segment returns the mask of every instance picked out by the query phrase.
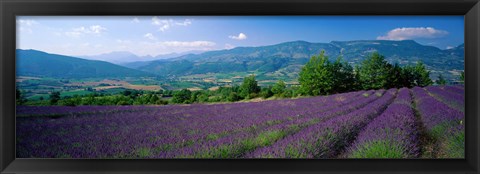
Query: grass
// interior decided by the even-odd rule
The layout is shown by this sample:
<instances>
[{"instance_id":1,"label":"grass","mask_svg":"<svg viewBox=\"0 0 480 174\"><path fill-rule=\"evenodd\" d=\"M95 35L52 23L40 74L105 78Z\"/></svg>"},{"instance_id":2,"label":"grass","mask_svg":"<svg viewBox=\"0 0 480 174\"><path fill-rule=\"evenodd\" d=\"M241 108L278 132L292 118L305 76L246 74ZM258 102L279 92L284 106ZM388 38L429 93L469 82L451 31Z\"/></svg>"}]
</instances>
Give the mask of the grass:
<instances>
[{"instance_id":1,"label":"grass","mask_svg":"<svg viewBox=\"0 0 480 174\"><path fill-rule=\"evenodd\" d=\"M255 140L257 146L268 146L270 145L277 140L286 136L286 133L282 131L278 130L273 130L275 131L269 131L261 133Z\"/></svg>"},{"instance_id":2,"label":"grass","mask_svg":"<svg viewBox=\"0 0 480 174\"><path fill-rule=\"evenodd\" d=\"M251 138L243 140L238 144L230 144L222 145L218 147L207 150L194 155L194 157L205 158L237 158L246 153L254 150L259 147L268 146L272 144L276 141L286 136L286 132L279 130L275 130L271 131L262 132L254 138Z\"/></svg>"},{"instance_id":3,"label":"grass","mask_svg":"<svg viewBox=\"0 0 480 174\"><path fill-rule=\"evenodd\" d=\"M34 95L26 98L29 100L40 100L40 99L42 96L44 100L49 100L49 94L36 94Z\"/></svg>"},{"instance_id":4,"label":"grass","mask_svg":"<svg viewBox=\"0 0 480 174\"><path fill-rule=\"evenodd\" d=\"M137 155L142 158L150 156L151 152L150 148L141 148L137 150Z\"/></svg>"},{"instance_id":5,"label":"grass","mask_svg":"<svg viewBox=\"0 0 480 174\"><path fill-rule=\"evenodd\" d=\"M153 149L155 152L161 152L168 151L174 148L175 147L171 144L163 144L165 145L158 146Z\"/></svg>"},{"instance_id":6,"label":"grass","mask_svg":"<svg viewBox=\"0 0 480 174\"><path fill-rule=\"evenodd\" d=\"M61 92L61 97L63 97L67 96L71 97L75 95L79 95L80 96L89 94L93 93L92 91L78 90L72 90L74 91L69 91Z\"/></svg>"},{"instance_id":7,"label":"grass","mask_svg":"<svg viewBox=\"0 0 480 174\"><path fill-rule=\"evenodd\" d=\"M407 158L408 156L404 153L404 149L390 141L374 141L363 144L351 153L350 157L353 158Z\"/></svg>"},{"instance_id":8,"label":"grass","mask_svg":"<svg viewBox=\"0 0 480 174\"><path fill-rule=\"evenodd\" d=\"M465 156L465 133L466 132L462 131L448 137L445 141L445 143L441 145L446 153L444 153L449 155L445 157L452 158L464 158Z\"/></svg>"}]
</instances>

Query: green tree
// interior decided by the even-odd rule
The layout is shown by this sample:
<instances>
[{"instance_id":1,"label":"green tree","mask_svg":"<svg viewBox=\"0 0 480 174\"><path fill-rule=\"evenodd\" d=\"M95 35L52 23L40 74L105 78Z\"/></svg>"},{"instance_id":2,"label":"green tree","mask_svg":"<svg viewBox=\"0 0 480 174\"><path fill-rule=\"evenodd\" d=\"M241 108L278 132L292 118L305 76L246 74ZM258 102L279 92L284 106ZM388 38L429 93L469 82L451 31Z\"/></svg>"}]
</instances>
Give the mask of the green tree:
<instances>
[{"instance_id":1,"label":"green tree","mask_svg":"<svg viewBox=\"0 0 480 174\"><path fill-rule=\"evenodd\" d=\"M190 99L192 94L190 90L186 89L181 89L183 90L174 92L172 100L173 103L190 103Z\"/></svg>"},{"instance_id":2,"label":"green tree","mask_svg":"<svg viewBox=\"0 0 480 174\"><path fill-rule=\"evenodd\" d=\"M430 78L430 71L427 70L425 66L422 62L417 62L416 66L414 68L413 73L414 85L417 86L423 87L428 86L433 84L433 82Z\"/></svg>"},{"instance_id":3,"label":"green tree","mask_svg":"<svg viewBox=\"0 0 480 174\"><path fill-rule=\"evenodd\" d=\"M244 78L243 82L240 87L239 89L240 91L240 96L244 98L254 98L251 96L255 96L260 92L261 88L259 87L254 75L250 75L250 76Z\"/></svg>"},{"instance_id":4,"label":"green tree","mask_svg":"<svg viewBox=\"0 0 480 174\"><path fill-rule=\"evenodd\" d=\"M465 78L464 80L465 77L465 74L463 70L460 75L460 81L464 82Z\"/></svg>"},{"instance_id":5,"label":"green tree","mask_svg":"<svg viewBox=\"0 0 480 174\"><path fill-rule=\"evenodd\" d=\"M60 99L60 92L51 92L50 97L50 104L52 105L56 105Z\"/></svg>"},{"instance_id":6,"label":"green tree","mask_svg":"<svg viewBox=\"0 0 480 174\"><path fill-rule=\"evenodd\" d=\"M16 89L16 103L19 104L21 99L21 91L18 89Z\"/></svg>"},{"instance_id":7,"label":"green tree","mask_svg":"<svg viewBox=\"0 0 480 174\"><path fill-rule=\"evenodd\" d=\"M149 103L152 104L157 104L160 99L156 94L155 94L151 96L150 99Z\"/></svg>"},{"instance_id":8,"label":"green tree","mask_svg":"<svg viewBox=\"0 0 480 174\"><path fill-rule=\"evenodd\" d=\"M123 90L123 95L126 96L128 96L132 94L133 93L129 90L125 90L124 92Z\"/></svg>"},{"instance_id":9,"label":"green tree","mask_svg":"<svg viewBox=\"0 0 480 174\"><path fill-rule=\"evenodd\" d=\"M58 105L65 106L76 106L77 104L73 98L65 98L67 99L63 99L58 101Z\"/></svg>"},{"instance_id":10,"label":"green tree","mask_svg":"<svg viewBox=\"0 0 480 174\"><path fill-rule=\"evenodd\" d=\"M441 75L443 74L439 74L438 79L436 81L437 84L442 85L446 85L447 83L446 79Z\"/></svg>"},{"instance_id":11,"label":"green tree","mask_svg":"<svg viewBox=\"0 0 480 174\"><path fill-rule=\"evenodd\" d=\"M285 92L286 86L285 82L281 80L280 80L275 84L274 84L271 90L272 93L276 96L280 96Z\"/></svg>"},{"instance_id":12,"label":"green tree","mask_svg":"<svg viewBox=\"0 0 480 174\"><path fill-rule=\"evenodd\" d=\"M228 95L227 100L227 101L232 102L233 102L237 101L241 99L236 92L232 92Z\"/></svg>"},{"instance_id":13,"label":"green tree","mask_svg":"<svg viewBox=\"0 0 480 174\"><path fill-rule=\"evenodd\" d=\"M401 69L401 76L400 74L401 83L404 87L408 87L410 88L416 86L415 77L415 66L407 65Z\"/></svg>"},{"instance_id":14,"label":"green tree","mask_svg":"<svg viewBox=\"0 0 480 174\"><path fill-rule=\"evenodd\" d=\"M310 60L303 66L299 75L300 90L303 94L308 95L322 95L327 94L331 91L332 87L333 78L332 73L329 68L330 63L325 55L325 51L322 50L319 56L312 56Z\"/></svg>"},{"instance_id":15,"label":"green tree","mask_svg":"<svg viewBox=\"0 0 480 174\"><path fill-rule=\"evenodd\" d=\"M267 98L268 98L274 95L273 91L272 93L273 88L270 86L269 87L263 88L261 89L260 96L266 99Z\"/></svg>"},{"instance_id":16,"label":"green tree","mask_svg":"<svg viewBox=\"0 0 480 174\"><path fill-rule=\"evenodd\" d=\"M17 105L21 105L26 102L26 100L24 96L20 90L18 89L16 89L16 103Z\"/></svg>"},{"instance_id":17,"label":"green tree","mask_svg":"<svg viewBox=\"0 0 480 174\"><path fill-rule=\"evenodd\" d=\"M407 78L408 75L403 73L407 72L409 71L404 71L404 69L400 66L397 64L393 64L395 65L388 64L388 73L387 84L386 88L395 88L410 87L409 81Z\"/></svg>"},{"instance_id":18,"label":"green tree","mask_svg":"<svg viewBox=\"0 0 480 174\"><path fill-rule=\"evenodd\" d=\"M353 67L343 60L343 59L340 55L333 64L331 64L330 68L329 68L332 74L332 88L331 93L338 93L345 92L353 90L355 90L355 76L353 71Z\"/></svg>"},{"instance_id":19,"label":"green tree","mask_svg":"<svg viewBox=\"0 0 480 174\"><path fill-rule=\"evenodd\" d=\"M359 68L359 79L362 89L375 89L388 88L389 77L389 73L390 69L389 64L385 59L383 55L381 55L377 52L375 52L370 55L363 61L362 60L361 65Z\"/></svg>"},{"instance_id":20,"label":"green tree","mask_svg":"<svg viewBox=\"0 0 480 174\"><path fill-rule=\"evenodd\" d=\"M209 97L207 93L203 93L197 96L197 100L195 100L201 103L204 103L209 101Z\"/></svg>"}]
</instances>

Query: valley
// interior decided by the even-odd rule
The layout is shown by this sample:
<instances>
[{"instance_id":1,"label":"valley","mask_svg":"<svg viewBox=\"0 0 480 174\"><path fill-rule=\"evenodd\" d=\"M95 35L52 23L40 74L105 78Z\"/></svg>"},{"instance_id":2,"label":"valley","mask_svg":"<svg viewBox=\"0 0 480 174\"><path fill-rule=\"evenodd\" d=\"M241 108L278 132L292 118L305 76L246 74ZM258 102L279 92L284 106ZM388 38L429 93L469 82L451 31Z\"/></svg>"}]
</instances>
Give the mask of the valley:
<instances>
[{"instance_id":1,"label":"valley","mask_svg":"<svg viewBox=\"0 0 480 174\"><path fill-rule=\"evenodd\" d=\"M331 61L341 58L353 67L357 65L369 54L376 51L384 55L386 60L390 63L402 66L413 65L419 61L423 62L430 73L430 78L436 80L440 74L451 84L457 84L464 65L463 44L451 49L443 50L430 46L421 45L412 40L398 41L361 40L359 41L333 41L329 43L313 43L302 41L295 41L266 46L254 47L238 47L233 49L179 54L171 54L172 58L161 57L157 60L143 61L135 61L136 57L140 60L147 59L126 53L120 53L104 54L97 56L107 61L91 60L68 56L52 54L34 50L17 50L17 84L20 90L24 91L25 97L30 100L47 99L49 94L53 91L60 91L62 97L72 97L76 95L86 95L94 93L115 94L126 90L151 91L169 90L173 91L187 89L191 91L208 90L216 90L220 87L228 87L239 86L245 77L254 74L259 86L266 87L274 85L278 80L283 80L288 87L299 86L298 77L303 65L314 55L323 50ZM129 63L118 63L118 56L131 58Z\"/></svg>"}]
</instances>

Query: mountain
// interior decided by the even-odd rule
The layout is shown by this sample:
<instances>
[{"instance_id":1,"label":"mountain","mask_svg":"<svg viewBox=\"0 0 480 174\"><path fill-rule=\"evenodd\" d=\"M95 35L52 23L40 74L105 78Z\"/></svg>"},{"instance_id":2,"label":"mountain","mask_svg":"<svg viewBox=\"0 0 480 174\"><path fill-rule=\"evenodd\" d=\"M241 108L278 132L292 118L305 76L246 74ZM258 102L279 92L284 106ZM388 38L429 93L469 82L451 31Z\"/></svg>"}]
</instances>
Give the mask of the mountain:
<instances>
[{"instance_id":1,"label":"mountain","mask_svg":"<svg viewBox=\"0 0 480 174\"><path fill-rule=\"evenodd\" d=\"M115 51L113 52L96 55L88 56L79 56L79 57L92 60L99 60L108 62L128 67L137 67L135 66L142 63L140 62L145 62L155 60L167 59L182 56L188 54L194 54L202 53L202 51L192 51L179 53L175 53L165 54L154 56L146 55L148 56L139 56L127 51Z\"/></svg>"},{"instance_id":2,"label":"mountain","mask_svg":"<svg viewBox=\"0 0 480 174\"><path fill-rule=\"evenodd\" d=\"M464 44L462 44L458 46L451 49L445 50L448 52L452 55L462 57L464 57Z\"/></svg>"},{"instance_id":3,"label":"mountain","mask_svg":"<svg viewBox=\"0 0 480 174\"><path fill-rule=\"evenodd\" d=\"M63 78L104 78L127 77L137 77L154 76L153 74L137 70L124 67L103 61L93 60L89 60L73 57L47 53L35 50L24 50L16 49L17 71L17 75L26 76L44 77Z\"/></svg>"},{"instance_id":4,"label":"mountain","mask_svg":"<svg viewBox=\"0 0 480 174\"><path fill-rule=\"evenodd\" d=\"M341 55L343 59L352 64L358 64L368 55L375 51L385 56L388 61L392 63L397 63L401 65L414 64L419 60L426 64L428 69L432 70L432 76L441 73L447 73L451 69L463 70L464 65L463 60L463 44L455 48L448 50L442 50L436 47L422 45L412 40L397 41L377 40L359 40L357 41L333 41L329 43L312 43L304 41L296 41L267 46L253 47L238 47L233 49L227 50L210 51L199 54L190 54L166 60L144 62L143 66L136 67L136 69L165 76L178 76L194 74L215 73L226 73L252 71L263 73L294 72L298 72L301 66L307 62L312 55L319 54L321 50L325 50L326 54L332 61Z\"/></svg>"},{"instance_id":5,"label":"mountain","mask_svg":"<svg viewBox=\"0 0 480 174\"><path fill-rule=\"evenodd\" d=\"M145 56L141 57L134 54L130 52L126 51L117 51L113 52L96 55L90 56L79 56L79 57L91 60L99 60L108 62L116 64L119 64L127 62L143 60L154 60L152 56Z\"/></svg>"}]
</instances>

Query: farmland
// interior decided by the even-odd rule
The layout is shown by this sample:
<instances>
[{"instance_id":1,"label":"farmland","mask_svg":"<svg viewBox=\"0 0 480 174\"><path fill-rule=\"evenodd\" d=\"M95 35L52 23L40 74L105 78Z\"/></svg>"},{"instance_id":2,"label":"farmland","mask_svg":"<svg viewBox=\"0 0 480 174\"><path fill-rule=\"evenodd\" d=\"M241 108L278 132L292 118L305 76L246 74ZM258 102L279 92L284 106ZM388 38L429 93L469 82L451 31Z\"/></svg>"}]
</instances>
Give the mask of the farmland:
<instances>
[{"instance_id":1,"label":"farmland","mask_svg":"<svg viewBox=\"0 0 480 174\"><path fill-rule=\"evenodd\" d=\"M162 89L159 85L152 84L148 83L154 81L153 79L149 78L142 78L140 83L133 83L136 82L127 78L123 79L84 79L76 80L72 79L68 80L64 79L48 78L44 78L24 76L19 76L16 80L18 88L23 91L26 99L34 101L39 99L40 97L44 99L48 99L49 95L52 91L56 91L60 92L62 97L72 97L76 95L81 96L95 93L95 92L108 94L117 93L123 91L127 89L133 90L158 91Z\"/></svg>"},{"instance_id":2,"label":"farmland","mask_svg":"<svg viewBox=\"0 0 480 174\"><path fill-rule=\"evenodd\" d=\"M464 88L461 84L454 86L435 86L393 89L366 90L323 96L255 102L242 102L222 104L199 104L158 106L154 105L134 106L17 106L17 157L22 158L210 158L464 158Z\"/></svg>"}]
</instances>

